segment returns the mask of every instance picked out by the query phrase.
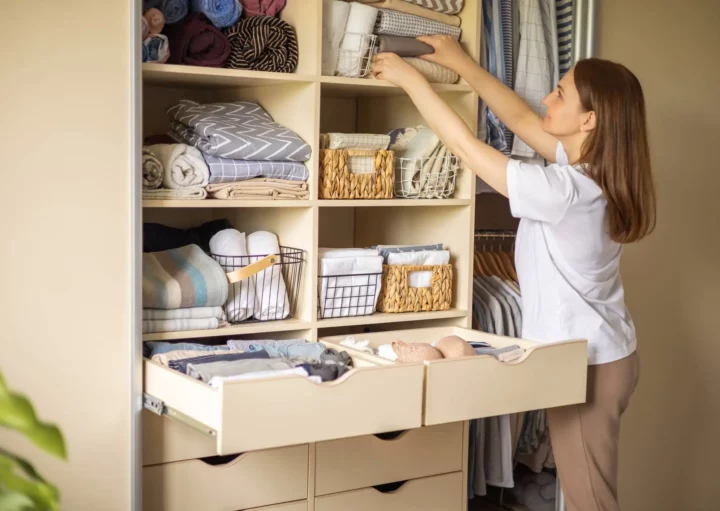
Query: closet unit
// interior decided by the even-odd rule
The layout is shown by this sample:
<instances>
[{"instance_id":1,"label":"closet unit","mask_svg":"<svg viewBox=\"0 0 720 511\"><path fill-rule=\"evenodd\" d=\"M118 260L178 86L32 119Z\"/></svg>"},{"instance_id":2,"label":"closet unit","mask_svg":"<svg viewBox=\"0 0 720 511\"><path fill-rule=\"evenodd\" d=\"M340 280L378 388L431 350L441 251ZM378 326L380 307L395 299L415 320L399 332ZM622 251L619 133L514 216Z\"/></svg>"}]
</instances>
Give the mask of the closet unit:
<instances>
[{"instance_id":1,"label":"closet unit","mask_svg":"<svg viewBox=\"0 0 720 511\"><path fill-rule=\"evenodd\" d=\"M291 129L311 145L309 200L143 200L143 221L185 228L225 217L240 231L268 230L277 234L282 244L304 250L305 264L294 316L280 321L242 323L214 330L144 334L143 340L301 338L335 344L352 334L376 346L399 338L407 342L431 341L452 333L468 340L485 340L497 347L518 343L528 350L522 359L506 364L487 356L402 365L349 349L356 369L334 382L317 384L303 378L238 381L215 388L145 359L144 363L143 470L144 507L145 511L224 510L333 511L394 510L460 511L466 509L468 419L581 402L585 395L586 343L580 339L549 345L488 335L470 330L471 320L475 177L468 169L461 169L452 199L320 200L318 194L319 133L323 132L380 133L399 127L425 123L403 90L380 80L321 76L322 0L289 0L280 17L295 27L300 53L298 68L291 74L153 64L143 64L143 133L165 133L167 126L166 109L183 99L206 102L247 100L257 102L279 123ZM364 247L380 244L424 244L442 242L450 252L453 268L453 299L450 310L318 319L318 247ZM477 124L478 98L466 83L433 86L473 129ZM480 45L480 2L468 0L462 12L462 45L476 59ZM538 381L543 381L542 393L534 392Z\"/></svg>"}]
</instances>

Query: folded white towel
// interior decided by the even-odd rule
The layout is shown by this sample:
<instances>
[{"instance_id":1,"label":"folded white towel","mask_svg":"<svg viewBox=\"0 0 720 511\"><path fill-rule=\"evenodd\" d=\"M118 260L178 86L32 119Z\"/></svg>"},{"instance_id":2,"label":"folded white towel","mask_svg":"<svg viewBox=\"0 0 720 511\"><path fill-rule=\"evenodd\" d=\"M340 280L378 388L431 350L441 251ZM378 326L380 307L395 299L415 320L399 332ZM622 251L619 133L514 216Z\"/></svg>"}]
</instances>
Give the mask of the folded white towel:
<instances>
[{"instance_id":1,"label":"folded white towel","mask_svg":"<svg viewBox=\"0 0 720 511\"><path fill-rule=\"evenodd\" d=\"M361 256L359 257L332 257L320 259L318 272L321 277L320 302L321 318L355 316L372 314L375 310L381 286L381 277L383 261L382 256Z\"/></svg>"},{"instance_id":2,"label":"folded white towel","mask_svg":"<svg viewBox=\"0 0 720 511\"><path fill-rule=\"evenodd\" d=\"M393 361L397 360L397 355L393 349L392 344L386 344L380 345L377 349L377 354L381 357Z\"/></svg>"},{"instance_id":3,"label":"folded white towel","mask_svg":"<svg viewBox=\"0 0 720 511\"><path fill-rule=\"evenodd\" d=\"M227 273L240 269L240 265L247 265L249 261L247 250L245 234L233 229L224 229L215 234L210 240L209 245L211 253L217 256L228 256L219 258L219 262L223 269ZM228 298L224 308L229 322L242 322L252 316L255 304L255 288L256 284L255 275L233 284L228 289Z\"/></svg>"},{"instance_id":4,"label":"folded white towel","mask_svg":"<svg viewBox=\"0 0 720 511\"><path fill-rule=\"evenodd\" d=\"M438 265L444 265L449 264L450 255L448 250L432 250L428 251L390 253L388 256L388 265L408 265L415 266ZM418 271L409 273L409 286L417 288L430 287L432 278L432 271Z\"/></svg>"},{"instance_id":5,"label":"folded white towel","mask_svg":"<svg viewBox=\"0 0 720 511\"><path fill-rule=\"evenodd\" d=\"M214 377L208 382L210 386L215 388L219 387L221 383L237 382L237 381L261 379L289 377L294 376L302 376L316 383L322 383L320 376L309 376L309 373L304 369L300 367L294 367L296 368L274 371L260 371L225 377Z\"/></svg>"},{"instance_id":6,"label":"folded white towel","mask_svg":"<svg viewBox=\"0 0 720 511\"><path fill-rule=\"evenodd\" d=\"M379 12L377 8L355 2L350 4L350 8L345 29L345 35L342 39L338 55L337 74L341 76L352 77L359 77L364 70L363 61L370 48L370 40L369 35L373 33L374 26Z\"/></svg>"},{"instance_id":7,"label":"folded white towel","mask_svg":"<svg viewBox=\"0 0 720 511\"><path fill-rule=\"evenodd\" d=\"M322 74L328 76L333 76L336 70L338 61L338 53L344 34L347 23L350 8L350 4L346 2L338 0L323 0L323 33L322 70Z\"/></svg>"},{"instance_id":8,"label":"folded white towel","mask_svg":"<svg viewBox=\"0 0 720 511\"><path fill-rule=\"evenodd\" d=\"M143 200L204 200L207 196L207 191L202 187L187 187L189 188L173 189L164 189L142 190L142 196Z\"/></svg>"},{"instance_id":9,"label":"folded white towel","mask_svg":"<svg viewBox=\"0 0 720 511\"><path fill-rule=\"evenodd\" d=\"M276 264L261 272L256 275L254 318L262 321L282 319L289 317L290 306L282 273L282 268L280 264ZM258 256L253 259L258 260L267 255L280 254L280 249L278 239L274 233L263 231L258 231L247 236L247 251L250 256Z\"/></svg>"},{"instance_id":10,"label":"folded white towel","mask_svg":"<svg viewBox=\"0 0 720 511\"><path fill-rule=\"evenodd\" d=\"M146 147L158 158L164 169L162 187L168 189L176 189L192 187L204 187L208 185L209 177L209 169L201 153L197 148L183 144L157 144Z\"/></svg>"},{"instance_id":11,"label":"folded white towel","mask_svg":"<svg viewBox=\"0 0 720 511\"><path fill-rule=\"evenodd\" d=\"M143 309L142 320L162 320L185 319L199 319L216 318L222 320L226 318L222 307L218 306L216 307L196 307L173 309Z\"/></svg>"},{"instance_id":12,"label":"folded white towel","mask_svg":"<svg viewBox=\"0 0 720 511\"><path fill-rule=\"evenodd\" d=\"M377 249L342 248L319 248L319 259L346 257L372 257L380 255Z\"/></svg>"},{"instance_id":13,"label":"folded white towel","mask_svg":"<svg viewBox=\"0 0 720 511\"><path fill-rule=\"evenodd\" d=\"M216 329L225 324L225 322L216 318L206 318L202 319L177 319L155 320L142 320L142 329L143 333L171 332L176 331L190 331L197 330Z\"/></svg>"}]
</instances>

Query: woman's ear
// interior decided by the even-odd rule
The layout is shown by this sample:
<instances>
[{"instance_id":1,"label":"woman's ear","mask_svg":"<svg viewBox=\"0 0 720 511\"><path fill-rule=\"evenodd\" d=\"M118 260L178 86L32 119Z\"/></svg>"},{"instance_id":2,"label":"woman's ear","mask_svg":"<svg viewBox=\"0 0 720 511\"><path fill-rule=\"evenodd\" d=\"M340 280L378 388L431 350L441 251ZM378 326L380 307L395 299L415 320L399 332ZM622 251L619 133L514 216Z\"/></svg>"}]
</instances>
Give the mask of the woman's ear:
<instances>
[{"instance_id":1,"label":"woman's ear","mask_svg":"<svg viewBox=\"0 0 720 511\"><path fill-rule=\"evenodd\" d=\"M594 111L591 111L585 114L585 119L581 126L581 131L586 132L594 130L596 126L596 116Z\"/></svg>"}]
</instances>

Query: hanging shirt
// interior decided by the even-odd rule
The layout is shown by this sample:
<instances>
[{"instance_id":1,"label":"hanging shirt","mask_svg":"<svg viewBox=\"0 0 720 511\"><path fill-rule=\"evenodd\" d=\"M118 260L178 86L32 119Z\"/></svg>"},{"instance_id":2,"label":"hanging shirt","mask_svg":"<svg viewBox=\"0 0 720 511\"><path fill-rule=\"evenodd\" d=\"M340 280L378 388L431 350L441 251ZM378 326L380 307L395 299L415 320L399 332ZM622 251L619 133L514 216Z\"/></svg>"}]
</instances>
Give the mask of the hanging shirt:
<instances>
[{"instance_id":1,"label":"hanging shirt","mask_svg":"<svg viewBox=\"0 0 720 511\"><path fill-rule=\"evenodd\" d=\"M523 337L539 341L555 341L587 338L589 365L613 362L632 354L636 348L635 328L624 301L624 291L619 272L621 245L611 240L607 231L606 216L606 200L600 187L590 178L585 175L581 166L570 166L563 146L559 143L556 156L557 163L546 167L510 160L507 171L507 182L512 215L521 219L516 240L516 264L522 296L523 314Z\"/></svg>"}]
</instances>

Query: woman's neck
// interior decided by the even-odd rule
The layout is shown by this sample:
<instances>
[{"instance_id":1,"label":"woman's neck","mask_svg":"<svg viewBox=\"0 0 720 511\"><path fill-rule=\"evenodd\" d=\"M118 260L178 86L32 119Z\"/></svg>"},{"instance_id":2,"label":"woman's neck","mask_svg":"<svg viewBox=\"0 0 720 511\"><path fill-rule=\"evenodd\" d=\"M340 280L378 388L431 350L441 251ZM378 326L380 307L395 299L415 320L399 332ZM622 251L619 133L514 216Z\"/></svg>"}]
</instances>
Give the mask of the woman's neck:
<instances>
[{"instance_id":1,"label":"woman's neck","mask_svg":"<svg viewBox=\"0 0 720 511\"><path fill-rule=\"evenodd\" d=\"M580 160L582 153L582 147L583 143L587 137L587 133L583 132L580 132L567 137L563 137L560 139L562 143L570 164L575 165L581 163Z\"/></svg>"}]
</instances>

